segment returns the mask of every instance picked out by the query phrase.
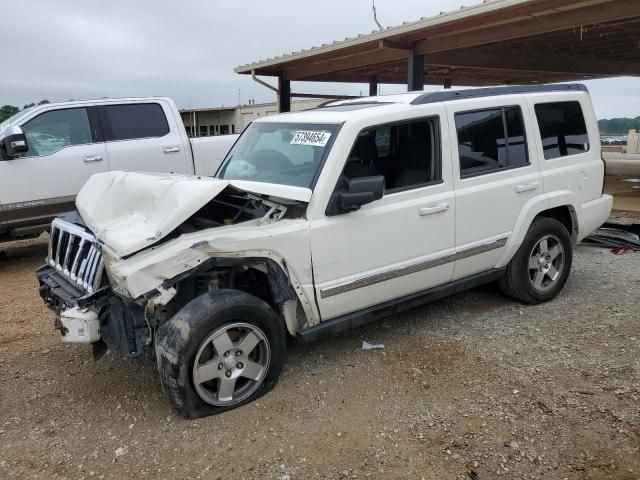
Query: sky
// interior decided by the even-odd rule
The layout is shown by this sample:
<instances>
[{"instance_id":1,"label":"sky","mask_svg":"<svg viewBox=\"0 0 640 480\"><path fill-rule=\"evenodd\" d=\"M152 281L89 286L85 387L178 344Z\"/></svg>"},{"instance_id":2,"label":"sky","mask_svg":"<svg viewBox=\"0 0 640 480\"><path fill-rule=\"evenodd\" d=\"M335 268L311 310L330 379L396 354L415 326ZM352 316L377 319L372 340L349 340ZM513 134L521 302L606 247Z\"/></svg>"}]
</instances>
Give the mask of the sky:
<instances>
[{"instance_id":1,"label":"sky","mask_svg":"<svg viewBox=\"0 0 640 480\"><path fill-rule=\"evenodd\" d=\"M276 100L273 92L257 84L248 76L233 73L235 66L369 32L375 28L371 11L371 0L293 0L273 2L262 0L24 0L20 1L0 0L3 16L0 38L3 53L0 59L0 103L21 106L44 99L55 101L103 97L144 96L167 96L173 98L180 108L195 108L246 103L250 98L259 103ZM599 118L640 116L640 78L619 78L587 82ZM378 18L384 26L391 26L475 4L477 0L376 0ZM367 92L367 85L293 83L294 91L333 94L358 94ZM382 94L402 91L403 87L383 85Z\"/></svg>"}]
</instances>

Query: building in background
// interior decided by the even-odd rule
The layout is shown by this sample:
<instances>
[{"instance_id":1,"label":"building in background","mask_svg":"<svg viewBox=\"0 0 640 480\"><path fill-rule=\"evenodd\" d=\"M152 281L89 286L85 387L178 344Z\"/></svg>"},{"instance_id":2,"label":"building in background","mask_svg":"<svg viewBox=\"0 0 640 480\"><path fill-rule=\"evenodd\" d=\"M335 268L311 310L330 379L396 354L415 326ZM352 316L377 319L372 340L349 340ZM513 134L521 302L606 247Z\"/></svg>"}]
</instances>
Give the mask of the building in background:
<instances>
[{"instance_id":1,"label":"building in background","mask_svg":"<svg viewBox=\"0 0 640 480\"><path fill-rule=\"evenodd\" d=\"M274 115L278 113L277 102L258 104L252 103L244 105L229 107L218 107L181 110L181 116L189 137L196 137L220 135L239 133L251 122L263 116ZM292 111L300 111L310 109L328 101L324 99L305 99L292 102Z\"/></svg>"}]
</instances>

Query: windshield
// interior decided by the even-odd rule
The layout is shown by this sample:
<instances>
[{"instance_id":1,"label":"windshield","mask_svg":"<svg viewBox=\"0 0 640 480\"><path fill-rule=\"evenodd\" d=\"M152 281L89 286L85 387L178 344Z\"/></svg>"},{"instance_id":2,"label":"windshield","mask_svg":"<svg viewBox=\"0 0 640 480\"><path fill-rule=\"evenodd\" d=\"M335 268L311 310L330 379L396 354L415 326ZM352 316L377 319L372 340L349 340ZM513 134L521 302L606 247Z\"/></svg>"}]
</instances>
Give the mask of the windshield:
<instances>
[{"instance_id":1,"label":"windshield","mask_svg":"<svg viewBox=\"0 0 640 480\"><path fill-rule=\"evenodd\" d=\"M30 112L33 108L28 108L18 112L4 121L0 123L0 131L4 130L4 128L13 123L21 117L25 115Z\"/></svg>"},{"instance_id":2,"label":"windshield","mask_svg":"<svg viewBox=\"0 0 640 480\"><path fill-rule=\"evenodd\" d=\"M217 175L219 179L255 181L311 188L321 166L329 152L341 125L337 124L277 123L264 123L256 122L247 127L232 149L227 155Z\"/></svg>"}]
</instances>

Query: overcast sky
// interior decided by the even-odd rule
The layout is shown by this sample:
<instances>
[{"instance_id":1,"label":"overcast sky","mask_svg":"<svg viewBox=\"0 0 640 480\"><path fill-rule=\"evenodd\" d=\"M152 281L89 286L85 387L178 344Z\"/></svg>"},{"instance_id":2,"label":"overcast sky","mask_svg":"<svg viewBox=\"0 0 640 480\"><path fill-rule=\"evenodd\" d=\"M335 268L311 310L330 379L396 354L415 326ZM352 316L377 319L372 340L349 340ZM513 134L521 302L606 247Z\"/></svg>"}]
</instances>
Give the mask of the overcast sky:
<instances>
[{"instance_id":1,"label":"overcast sky","mask_svg":"<svg viewBox=\"0 0 640 480\"><path fill-rule=\"evenodd\" d=\"M3 47L0 63L0 105L9 104L20 106L45 98L54 101L112 96L168 96L174 98L181 108L238 104L239 92L242 103L252 98L259 102L276 100L274 94L245 76L236 75L232 69L239 65L371 31L374 27L371 11L371 0L305 0L272 2L261 0L54 0L3 1L0 43ZM640 115L640 79L622 78L588 82L599 118ZM479 2L472 0L377 0L378 18L387 27ZM295 91L354 94L368 91L366 86L294 83ZM382 86L382 93L396 92L398 87Z\"/></svg>"}]
</instances>

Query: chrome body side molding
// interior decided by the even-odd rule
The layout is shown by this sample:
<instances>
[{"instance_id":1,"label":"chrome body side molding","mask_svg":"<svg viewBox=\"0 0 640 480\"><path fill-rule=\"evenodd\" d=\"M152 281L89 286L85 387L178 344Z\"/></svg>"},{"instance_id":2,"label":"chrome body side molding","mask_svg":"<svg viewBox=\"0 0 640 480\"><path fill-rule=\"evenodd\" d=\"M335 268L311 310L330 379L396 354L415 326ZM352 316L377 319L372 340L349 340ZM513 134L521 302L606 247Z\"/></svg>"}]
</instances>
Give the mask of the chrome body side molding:
<instances>
[{"instance_id":1,"label":"chrome body side molding","mask_svg":"<svg viewBox=\"0 0 640 480\"><path fill-rule=\"evenodd\" d=\"M442 265L500 248L505 246L509 237L504 237L489 243L471 247L449 255L401 267L396 268L383 272L367 276L345 283L319 290L321 298L326 298L382 282Z\"/></svg>"}]
</instances>

